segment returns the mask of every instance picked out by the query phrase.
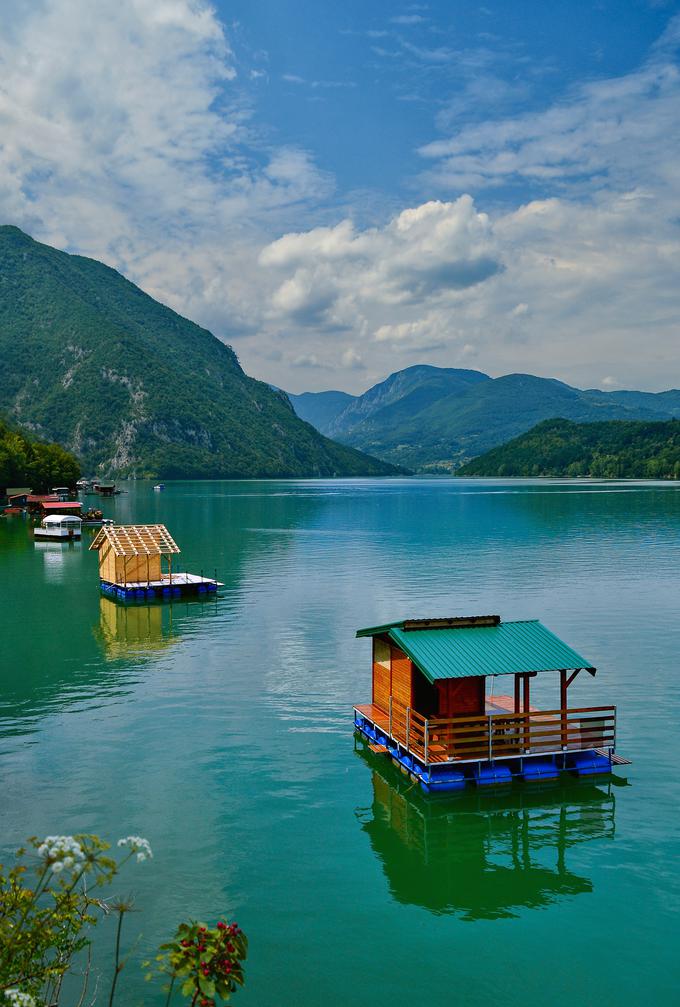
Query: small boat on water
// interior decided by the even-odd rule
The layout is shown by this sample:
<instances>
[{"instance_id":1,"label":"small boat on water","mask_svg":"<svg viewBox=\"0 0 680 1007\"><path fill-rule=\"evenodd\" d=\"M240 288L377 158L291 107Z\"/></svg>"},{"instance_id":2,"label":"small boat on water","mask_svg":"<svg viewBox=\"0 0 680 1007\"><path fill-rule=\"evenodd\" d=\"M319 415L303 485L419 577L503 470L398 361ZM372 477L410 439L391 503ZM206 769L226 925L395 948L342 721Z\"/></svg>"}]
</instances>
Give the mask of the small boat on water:
<instances>
[{"instance_id":1,"label":"small boat on water","mask_svg":"<svg viewBox=\"0 0 680 1007\"><path fill-rule=\"evenodd\" d=\"M165 490L165 486L162 482L153 486L153 490L157 492L160 492Z\"/></svg>"},{"instance_id":2,"label":"small boat on water","mask_svg":"<svg viewBox=\"0 0 680 1007\"><path fill-rule=\"evenodd\" d=\"M34 528L34 535L36 539L56 541L70 541L80 539L82 532L82 519L74 515L60 514L50 514L43 519L40 525Z\"/></svg>"}]
</instances>

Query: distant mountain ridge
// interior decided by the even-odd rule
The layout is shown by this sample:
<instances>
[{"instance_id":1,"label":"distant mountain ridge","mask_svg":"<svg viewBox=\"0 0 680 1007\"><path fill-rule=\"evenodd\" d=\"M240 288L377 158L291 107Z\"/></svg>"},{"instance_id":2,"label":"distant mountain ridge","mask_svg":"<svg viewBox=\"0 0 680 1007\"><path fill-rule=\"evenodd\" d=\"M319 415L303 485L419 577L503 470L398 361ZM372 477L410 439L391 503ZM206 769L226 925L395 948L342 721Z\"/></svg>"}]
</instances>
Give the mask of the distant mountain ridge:
<instances>
[{"instance_id":1,"label":"distant mountain ridge","mask_svg":"<svg viewBox=\"0 0 680 1007\"><path fill-rule=\"evenodd\" d=\"M489 451L460 468L456 474L463 476L512 477L567 477L680 479L680 419L647 422L619 420L589 423L577 423L562 419L544 421L525 433L503 445Z\"/></svg>"},{"instance_id":2,"label":"distant mountain ridge","mask_svg":"<svg viewBox=\"0 0 680 1007\"><path fill-rule=\"evenodd\" d=\"M36 435L59 443L77 456L88 473L188 478L382 475L396 472L392 466L330 441L296 415L286 395L244 374L233 350L210 333L150 297L116 271L95 260L69 254L37 242L16 227L0 226L0 358L4 366L0 389L0 411Z\"/></svg>"},{"instance_id":3,"label":"distant mountain ridge","mask_svg":"<svg viewBox=\"0 0 680 1007\"><path fill-rule=\"evenodd\" d=\"M287 394L297 415L305 421L310 423L320 431L330 425L333 419L349 405L357 397L341 391L330 390L325 392L315 393L302 393L298 395Z\"/></svg>"},{"instance_id":4,"label":"distant mountain ridge","mask_svg":"<svg viewBox=\"0 0 680 1007\"><path fill-rule=\"evenodd\" d=\"M509 374L495 379L479 371L416 365L395 373L343 406L333 416L328 409L319 430L338 440L384 459L416 471L444 472L455 470L467 461L523 433L542 421L559 417L577 422L591 422L611 420L669 420L680 416L680 390L658 392L580 390L558 380L525 374Z\"/></svg>"}]
</instances>

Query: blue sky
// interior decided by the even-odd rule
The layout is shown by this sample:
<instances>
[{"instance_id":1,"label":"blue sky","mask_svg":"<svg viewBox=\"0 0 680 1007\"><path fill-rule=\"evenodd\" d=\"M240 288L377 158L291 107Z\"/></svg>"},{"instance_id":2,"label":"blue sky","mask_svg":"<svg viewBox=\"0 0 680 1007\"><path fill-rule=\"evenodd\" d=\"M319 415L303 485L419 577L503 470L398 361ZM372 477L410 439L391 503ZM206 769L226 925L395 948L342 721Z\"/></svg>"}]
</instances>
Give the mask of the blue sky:
<instances>
[{"instance_id":1,"label":"blue sky","mask_svg":"<svg viewBox=\"0 0 680 1007\"><path fill-rule=\"evenodd\" d=\"M678 386L680 219L680 2L396 3L167 0L7 0L0 8L0 220L17 224L42 241L101 259L234 346L247 372L297 392L335 387L357 392L399 368L420 362L477 368L492 374L525 371L601 388Z\"/></svg>"},{"instance_id":2,"label":"blue sky","mask_svg":"<svg viewBox=\"0 0 680 1007\"><path fill-rule=\"evenodd\" d=\"M568 94L571 87L587 81L622 75L636 69L667 26L672 5L644 3L525 2L474 4L459 2L411 4L344 2L244 2L218 4L224 23L237 22L231 33L246 82L251 71L263 73L248 90L259 120L267 123L278 143L291 143L313 152L318 167L332 173L342 194L374 189L379 197L402 204L416 195L428 199L432 192L417 179L423 167L417 150L445 132L448 123L469 124L519 112L539 111ZM494 194L495 198L528 198L536 193L527 187L518 192Z\"/></svg>"}]
</instances>

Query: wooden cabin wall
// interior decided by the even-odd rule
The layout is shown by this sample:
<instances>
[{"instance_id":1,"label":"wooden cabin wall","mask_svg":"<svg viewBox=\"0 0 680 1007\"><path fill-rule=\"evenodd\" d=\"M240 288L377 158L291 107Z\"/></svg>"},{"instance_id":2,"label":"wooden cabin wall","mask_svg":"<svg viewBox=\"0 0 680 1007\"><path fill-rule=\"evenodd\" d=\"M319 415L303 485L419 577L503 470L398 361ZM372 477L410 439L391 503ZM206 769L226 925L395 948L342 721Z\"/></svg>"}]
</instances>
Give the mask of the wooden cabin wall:
<instances>
[{"instance_id":1,"label":"wooden cabin wall","mask_svg":"<svg viewBox=\"0 0 680 1007\"><path fill-rule=\"evenodd\" d=\"M107 553L105 548L100 555L100 578L113 583L122 584L133 582L144 582L161 579L161 557L157 555L148 557L148 568L146 556L134 556L126 558L121 556L115 556L110 546Z\"/></svg>"},{"instance_id":2,"label":"wooden cabin wall","mask_svg":"<svg viewBox=\"0 0 680 1007\"><path fill-rule=\"evenodd\" d=\"M436 683L439 694L439 706L438 715L444 717L453 717L467 714L472 715L485 715L485 676L475 676L473 677L441 680Z\"/></svg>"},{"instance_id":3,"label":"wooden cabin wall","mask_svg":"<svg viewBox=\"0 0 680 1007\"><path fill-rule=\"evenodd\" d=\"M116 574L115 555L110 543L106 543L102 548L99 554L99 571L100 579L112 583L116 583Z\"/></svg>"},{"instance_id":4,"label":"wooden cabin wall","mask_svg":"<svg viewBox=\"0 0 680 1007\"><path fill-rule=\"evenodd\" d=\"M161 575L160 568L160 561L161 557L159 555L147 557L143 555L128 557L126 564L127 582L145 582L148 580L159 580Z\"/></svg>"},{"instance_id":5,"label":"wooden cabin wall","mask_svg":"<svg viewBox=\"0 0 680 1007\"><path fill-rule=\"evenodd\" d=\"M391 674L392 678L391 689L392 695L397 702L406 707L412 706L412 681L413 673L411 660L399 648L391 647Z\"/></svg>"},{"instance_id":6,"label":"wooden cabin wall","mask_svg":"<svg viewBox=\"0 0 680 1007\"><path fill-rule=\"evenodd\" d=\"M385 712L389 712L389 699L391 692L391 649L389 643L379 637L373 637L373 689L372 702Z\"/></svg>"},{"instance_id":7,"label":"wooden cabin wall","mask_svg":"<svg viewBox=\"0 0 680 1007\"><path fill-rule=\"evenodd\" d=\"M372 702L385 712L389 712L389 699L392 695L395 701L405 706L412 706L412 689L413 669L412 662L401 650L393 646L385 638L373 637L373 695Z\"/></svg>"}]
</instances>

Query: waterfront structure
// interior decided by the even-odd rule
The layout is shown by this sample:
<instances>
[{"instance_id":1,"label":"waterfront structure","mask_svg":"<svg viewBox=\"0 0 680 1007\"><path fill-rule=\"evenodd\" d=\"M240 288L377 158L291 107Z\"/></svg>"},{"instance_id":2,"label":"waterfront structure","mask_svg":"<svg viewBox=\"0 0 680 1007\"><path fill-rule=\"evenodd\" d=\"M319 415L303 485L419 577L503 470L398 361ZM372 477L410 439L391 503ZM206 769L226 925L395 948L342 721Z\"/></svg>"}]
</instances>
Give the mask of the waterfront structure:
<instances>
[{"instance_id":1,"label":"waterfront structure","mask_svg":"<svg viewBox=\"0 0 680 1007\"><path fill-rule=\"evenodd\" d=\"M32 493L32 489L28 487L8 487L5 492L5 496L7 500L8 506L15 508L20 507L26 507L28 498Z\"/></svg>"},{"instance_id":2,"label":"waterfront structure","mask_svg":"<svg viewBox=\"0 0 680 1007\"><path fill-rule=\"evenodd\" d=\"M116 487L114 481L104 480L94 480L92 487L95 492L105 496L113 496L116 492Z\"/></svg>"},{"instance_id":3,"label":"waterfront structure","mask_svg":"<svg viewBox=\"0 0 680 1007\"><path fill-rule=\"evenodd\" d=\"M179 571L173 568L173 558L181 551L164 525L124 525L104 524L93 540L89 548L99 553L100 586L103 592L123 601L178 597L183 595L215 592L220 583L214 579Z\"/></svg>"},{"instance_id":4,"label":"waterfront structure","mask_svg":"<svg viewBox=\"0 0 680 1007\"><path fill-rule=\"evenodd\" d=\"M354 706L354 724L376 753L388 755L427 792L461 789L470 781L483 785L510 783L514 777L538 782L557 778L566 769L582 776L611 772L612 765L627 762L616 755L616 706L573 708L568 705L568 688L582 671L594 677L596 668L538 621L502 622L498 615L458 618L404 620L358 631L357 636L372 639L372 702ZM531 681L542 673L553 673L559 680L559 703L550 709L536 710L530 703ZM511 676L514 686L512 695L486 695L486 680L494 681L499 676Z\"/></svg>"},{"instance_id":5,"label":"waterfront structure","mask_svg":"<svg viewBox=\"0 0 680 1007\"><path fill-rule=\"evenodd\" d=\"M66 542L80 539L82 532L82 521L80 517L72 514L49 514L42 520L40 525L35 527L33 531L35 539Z\"/></svg>"},{"instance_id":6,"label":"waterfront structure","mask_svg":"<svg viewBox=\"0 0 680 1007\"><path fill-rule=\"evenodd\" d=\"M83 506L81 502L74 500L64 500L48 497L39 501L38 507L39 513L45 516L50 515L68 515L80 517Z\"/></svg>"}]
</instances>

